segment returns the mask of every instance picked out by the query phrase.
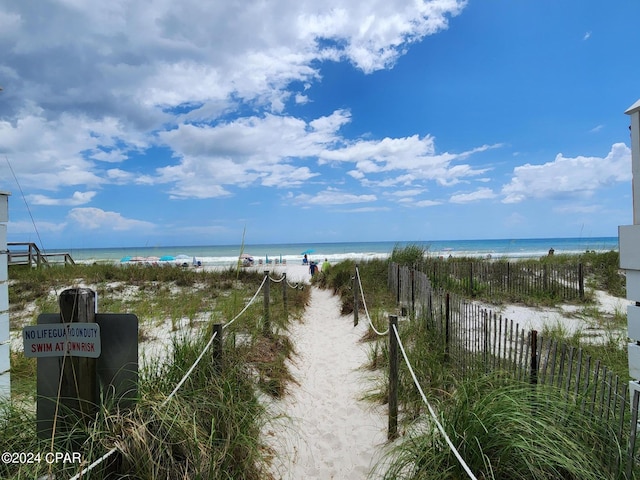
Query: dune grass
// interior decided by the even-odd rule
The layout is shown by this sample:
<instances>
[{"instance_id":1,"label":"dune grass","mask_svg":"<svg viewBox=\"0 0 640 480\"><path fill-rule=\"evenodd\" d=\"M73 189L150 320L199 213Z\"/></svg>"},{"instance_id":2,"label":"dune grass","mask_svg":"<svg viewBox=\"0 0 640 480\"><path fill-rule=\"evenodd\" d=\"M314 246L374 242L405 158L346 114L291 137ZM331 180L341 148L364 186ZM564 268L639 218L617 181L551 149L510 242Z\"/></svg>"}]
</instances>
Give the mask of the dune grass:
<instances>
[{"instance_id":1,"label":"dune grass","mask_svg":"<svg viewBox=\"0 0 640 480\"><path fill-rule=\"evenodd\" d=\"M493 373L468 365L461 369L445 355L443 333L427 327L427 319L410 317L400 319L399 328L402 341L419 382L436 411L445 429L476 476L482 479L571 479L624 478L623 472L616 471L617 461L627 447L619 445L611 425L584 412L579 401L571 402L561 390L540 385L535 389L499 372ZM377 469L377 474L386 479L461 479L467 476L432 421L402 360L399 374L400 438ZM586 304L582 313L590 317L603 331L599 342L586 342L583 332L572 334L561 328L550 327L541 334L583 349L585 354L597 359L626 378L626 350L619 337L619 322L605 321L596 317ZM384 330L386 317L399 312L394 297L380 292L382 284L386 288L388 262L376 260L359 265L365 294L378 329ZM385 404L388 393L388 339L371 334L366 337L370 344L369 366L382 371L378 386L368 398ZM353 263L333 266L339 273L322 279L324 285L342 295L344 303L352 306L352 287ZM589 254L591 272L606 271L609 279L590 279L591 287L615 284L617 272L608 254L601 263L599 254ZM394 258L412 266L423 252L411 248L408 252L394 252ZM523 303L540 304L538 299L532 297ZM557 261L570 261L561 257Z\"/></svg>"},{"instance_id":2,"label":"dune grass","mask_svg":"<svg viewBox=\"0 0 640 480\"><path fill-rule=\"evenodd\" d=\"M39 314L38 304L51 308L50 297L63 286L90 285L98 291L100 312L129 312L138 314L141 326L156 322L158 318L199 317L198 334L175 331L168 359L152 358L140 370L139 399L131 409L119 409L114 405L101 405L91 423L78 422L65 433L59 431L53 440L38 440L35 431L35 361L18 354L12 354L12 401L0 403L0 451L33 452L81 452L85 466L115 447L117 452L92 472L90 478L140 478L267 479L268 448L262 443L260 432L268 418L259 397L283 395L290 377L284 360L294 351L287 335L288 322L301 315L308 301L309 289L288 289L286 311L281 290L271 283L269 331L265 329L262 296L240 317L224 331L222 367L213 362L211 351L207 354L173 397L168 397L211 337L213 322L228 323L240 313L265 278L262 273L233 269L220 272L204 272L178 268L125 267L104 265L93 265L11 272L11 288L23 305L36 303L33 319ZM53 473L58 478L69 478L78 471L78 464L0 464L0 478L34 478Z\"/></svg>"},{"instance_id":3,"label":"dune grass","mask_svg":"<svg viewBox=\"0 0 640 480\"><path fill-rule=\"evenodd\" d=\"M617 444L616 436L606 424L598 424L593 417L584 414L578 406L568 403L558 389L539 387L534 389L529 385L516 382L496 374L468 379L460 383L448 399L438 403L438 418L445 431L472 472L478 479L524 480L571 479L580 480L612 478L623 478L610 471L611 455L620 455L625 449ZM393 448L381 466L384 480L414 480L457 479L468 478L466 473L430 417L422 416L415 420L405 437Z\"/></svg>"}]
</instances>

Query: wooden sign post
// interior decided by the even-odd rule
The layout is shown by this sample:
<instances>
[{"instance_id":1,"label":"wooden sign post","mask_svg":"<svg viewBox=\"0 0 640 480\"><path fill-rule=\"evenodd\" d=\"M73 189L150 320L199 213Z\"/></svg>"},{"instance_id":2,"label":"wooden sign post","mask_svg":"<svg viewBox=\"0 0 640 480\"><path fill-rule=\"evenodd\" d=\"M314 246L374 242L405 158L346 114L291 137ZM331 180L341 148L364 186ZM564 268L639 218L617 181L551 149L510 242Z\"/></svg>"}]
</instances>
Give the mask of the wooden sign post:
<instances>
[{"instance_id":1,"label":"wooden sign post","mask_svg":"<svg viewBox=\"0 0 640 480\"><path fill-rule=\"evenodd\" d=\"M76 421L90 422L101 401L104 408L130 408L138 397L138 319L134 314L96 313L96 293L88 288L68 289L59 296L60 314L45 313L38 316L38 325L23 327L24 356L37 357L37 430L39 437L49 439L58 431L71 429Z\"/></svg>"}]
</instances>

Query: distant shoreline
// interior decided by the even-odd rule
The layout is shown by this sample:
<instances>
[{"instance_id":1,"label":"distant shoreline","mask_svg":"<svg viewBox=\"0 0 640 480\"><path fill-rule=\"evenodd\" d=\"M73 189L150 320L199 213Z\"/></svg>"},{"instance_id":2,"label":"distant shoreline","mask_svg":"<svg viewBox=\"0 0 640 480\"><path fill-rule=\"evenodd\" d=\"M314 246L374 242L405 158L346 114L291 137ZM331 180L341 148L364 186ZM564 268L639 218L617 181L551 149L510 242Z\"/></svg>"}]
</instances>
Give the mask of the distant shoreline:
<instances>
[{"instance_id":1,"label":"distant shoreline","mask_svg":"<svg viewBox=\"0 0 640 480\"><path fill-rule=\"evenodd\" d=\"M307 252L310 259L322 261L326 258L333 264L345 259L363 260L388 257L396 247L415 245L424 248L427 255L444 257L511 258L536 258L547 254L552 247L556 254L579 254L589 251L604 252L618 249L618 237L593 237L591 238L548 238L434 241L362 242L255 244L237 245L165 246L101 248L71 248L64 250L72 255L75 261L82 263L103 262L119 262L126 257L159 258L171 256L181 256L187 263L192 264L194 260L204 266L230 266L235 265L241 253L252 256L257 264L261 260L265 265L287 263L297 264L302 262L303 253Z\"/></svg>"}]
</instances>

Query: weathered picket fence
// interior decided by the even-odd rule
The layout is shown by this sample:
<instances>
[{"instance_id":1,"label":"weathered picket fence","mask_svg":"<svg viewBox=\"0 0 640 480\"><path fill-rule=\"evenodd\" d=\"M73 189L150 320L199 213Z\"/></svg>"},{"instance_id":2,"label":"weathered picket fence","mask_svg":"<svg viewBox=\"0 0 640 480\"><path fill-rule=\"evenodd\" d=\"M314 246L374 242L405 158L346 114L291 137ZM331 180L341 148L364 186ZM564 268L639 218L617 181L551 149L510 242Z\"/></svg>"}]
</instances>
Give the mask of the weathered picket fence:
<instances>
[{"instance_id":1,"label":"weathered picket fence","mask_svg":"<svg viewBox=\"0 0 640 480\"><path fill-rule=\"evenodd\" d=\"M433 288L426 273L391 263L388 274L388 284L403 312L441 334L444 339L449 368L456 369L463 377L479 370L486 372L499 371L535 385L548 385L562 389L568 401L580 406L583 412L591 414L595 423L605 424L617 434L618 445L627 445L626 451L622 451L613 444L609 453L611 472L626 472L626 477L631 479L631 472L635 465L635 440L638 411L638 398L629 398L628 378L622 378L609 369L598 360L588 355L580 348L549 338L543 338L536 330L526 331L517 324L482 307L462 296Z\"/></svg>"},{"instance_id":2,"label":"weathered picket fence","mask_svg":"<svg viewBox=\"0 0 640 480\"><path fill-rule=\"evenodd\" d=\"M415 268L425 273L435 287L473 297L479 294L490 297L495 296L545 296L565 300L584 299L584 272L582 264L519 261L513 262L500 260L490 261L471 259L445 259L428 257Z\"/></svg>"}]
</instances>

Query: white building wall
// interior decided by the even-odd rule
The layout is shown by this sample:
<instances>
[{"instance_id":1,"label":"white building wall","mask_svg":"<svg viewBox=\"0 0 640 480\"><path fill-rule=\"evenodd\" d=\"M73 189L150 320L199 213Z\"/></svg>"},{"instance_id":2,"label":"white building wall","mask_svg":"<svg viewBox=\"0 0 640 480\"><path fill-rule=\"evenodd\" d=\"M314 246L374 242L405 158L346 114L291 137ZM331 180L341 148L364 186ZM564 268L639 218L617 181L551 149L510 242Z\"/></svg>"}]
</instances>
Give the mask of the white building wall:
<instances>
[{"instance_id":1,"label":"white building wall","mask_svg":"<svg viewBox=\"0 0 640 480\"><path fill-rule=\"evenodd\" d=\"M6 231L8 219L8 199L9 193L4 192L0 192L0 398L9 398L10 394L10 358L9 325L8 273L7 262L8 258L7 249Z\"/></svg>"},{"instance_id":2,"label":"white building wall","mask_svg":"<svg viewBox=\"0 0 640 480\"><path fill-rule=\"evenodd\" d=\"M630 124L632 160L633 225L619 226L619 233L620 267L625 270L627 281L627 299L634 301L635 305L630 305L627 310L628 326L628 335L631 341L628 345L628 360L630 376L634 379L629 383L632 403L635 390L640 392L640 99L625 112L630 116Z\"/></svg>"}]
</instances>

